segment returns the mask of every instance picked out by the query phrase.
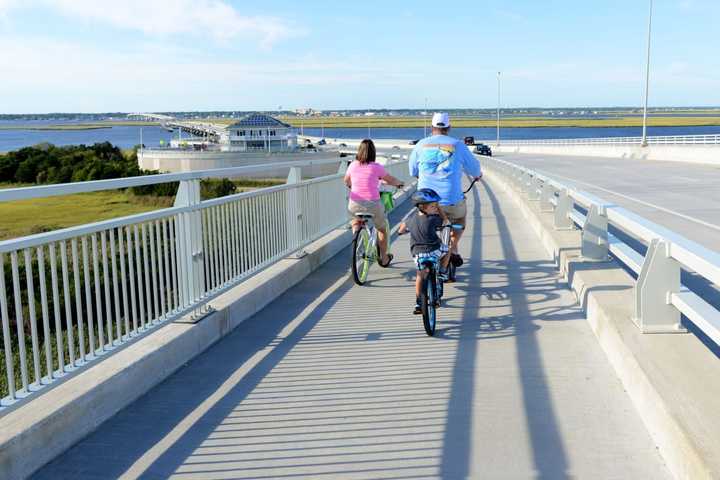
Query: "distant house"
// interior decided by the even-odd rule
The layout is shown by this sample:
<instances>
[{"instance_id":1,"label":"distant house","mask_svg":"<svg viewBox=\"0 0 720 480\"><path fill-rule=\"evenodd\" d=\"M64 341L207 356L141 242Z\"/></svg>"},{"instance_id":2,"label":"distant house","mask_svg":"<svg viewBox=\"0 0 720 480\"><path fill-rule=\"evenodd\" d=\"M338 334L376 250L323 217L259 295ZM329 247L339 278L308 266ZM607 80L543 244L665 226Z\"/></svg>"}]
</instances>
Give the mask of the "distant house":
<instances>
[{"instance_id":1,"label":"distant house","mask_svg":"<svg viewBox=\"0 0 720 480\"><path fill-rule=\"evenodd\" d=\"M297 147L297 136L290 125L268 115L257 113L253 113L232 124L228 125L220 134L219 143L222 149L233 151L283 151L292 150Z\"/></svg>"}]
</instances>

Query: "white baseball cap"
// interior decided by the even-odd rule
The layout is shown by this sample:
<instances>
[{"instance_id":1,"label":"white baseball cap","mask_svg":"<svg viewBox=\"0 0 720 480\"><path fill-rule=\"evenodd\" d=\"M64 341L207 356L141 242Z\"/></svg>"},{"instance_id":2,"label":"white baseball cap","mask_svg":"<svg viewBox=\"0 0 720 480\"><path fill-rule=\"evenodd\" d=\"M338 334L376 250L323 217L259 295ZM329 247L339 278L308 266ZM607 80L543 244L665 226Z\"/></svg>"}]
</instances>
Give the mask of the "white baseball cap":
<instances>
[{"instance_id":1,"label":"white baseball cap","mask_svg":"<svg viewBox=\"0 0 720 480\"><path fill-rule=\"evenodd\" d=\"M446 128L450 127L450 119L448 113L442 112L438 112L433 114L432 121L431 123L433 127L440 128Z\"/></svg>"}]
</instances>

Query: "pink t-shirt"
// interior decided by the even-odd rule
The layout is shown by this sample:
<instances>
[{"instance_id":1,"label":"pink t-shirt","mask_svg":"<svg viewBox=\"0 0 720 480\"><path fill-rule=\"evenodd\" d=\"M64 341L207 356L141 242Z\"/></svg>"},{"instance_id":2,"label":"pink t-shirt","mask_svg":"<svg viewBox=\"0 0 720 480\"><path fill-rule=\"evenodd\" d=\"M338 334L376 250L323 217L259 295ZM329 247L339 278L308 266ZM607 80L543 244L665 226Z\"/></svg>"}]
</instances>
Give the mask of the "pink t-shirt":
<instances>
[{"instance_id":1,"label":"pink t-shirt","mask_svg":"<svg viewBox=\"0 0 720 480\"><path fill-rule=\"evenodd\" d=\"M387 173L383 166L375 162L364 164L354 160L348 167L346 174L351 180L351 186L350 199L357 202L366 201L374 201L379 200L379 182L381 178L387 175Z\"/></svg>"}]
</instances>

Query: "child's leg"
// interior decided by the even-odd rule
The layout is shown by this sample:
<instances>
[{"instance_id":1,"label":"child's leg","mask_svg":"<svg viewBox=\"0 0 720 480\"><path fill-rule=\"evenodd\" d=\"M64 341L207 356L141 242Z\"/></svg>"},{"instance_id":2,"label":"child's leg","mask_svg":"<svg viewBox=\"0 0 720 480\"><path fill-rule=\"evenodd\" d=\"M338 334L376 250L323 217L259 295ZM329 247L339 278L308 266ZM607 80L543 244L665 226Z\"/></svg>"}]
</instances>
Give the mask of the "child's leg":
<instances>
[{"instance_id":1,"label":"child's leg","mask_svg":"<svg viewBox=\"0 0 720 480\"><path fill-rule=\"evenodd\" d=\"M418 299L420 298L423 284L423 271L417 271L416 274L416 280L415 284L416 298Z\"/></svg>"}]
</instances>

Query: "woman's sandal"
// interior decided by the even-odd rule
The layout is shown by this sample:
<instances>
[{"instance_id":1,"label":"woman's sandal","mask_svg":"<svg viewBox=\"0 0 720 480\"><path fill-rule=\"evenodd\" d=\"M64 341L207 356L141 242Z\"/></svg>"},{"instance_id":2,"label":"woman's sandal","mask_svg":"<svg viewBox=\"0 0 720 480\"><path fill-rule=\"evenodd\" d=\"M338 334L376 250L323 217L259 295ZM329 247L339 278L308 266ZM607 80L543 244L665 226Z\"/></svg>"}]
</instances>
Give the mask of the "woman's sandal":
<instances>
[{"instance_id":1,"label":"woman's sandal","mask_svg":"<svg viewBox=\"0 0 720 480\"><path fill-rule=\"evenodd\" d=\"M388 268L390 265L394 257L393 254L389 253L387 254L388 258L388 262L385 264L381 263L383 262L378 261L379 266L383 268Z\"/></svg>"}]
</instances>

